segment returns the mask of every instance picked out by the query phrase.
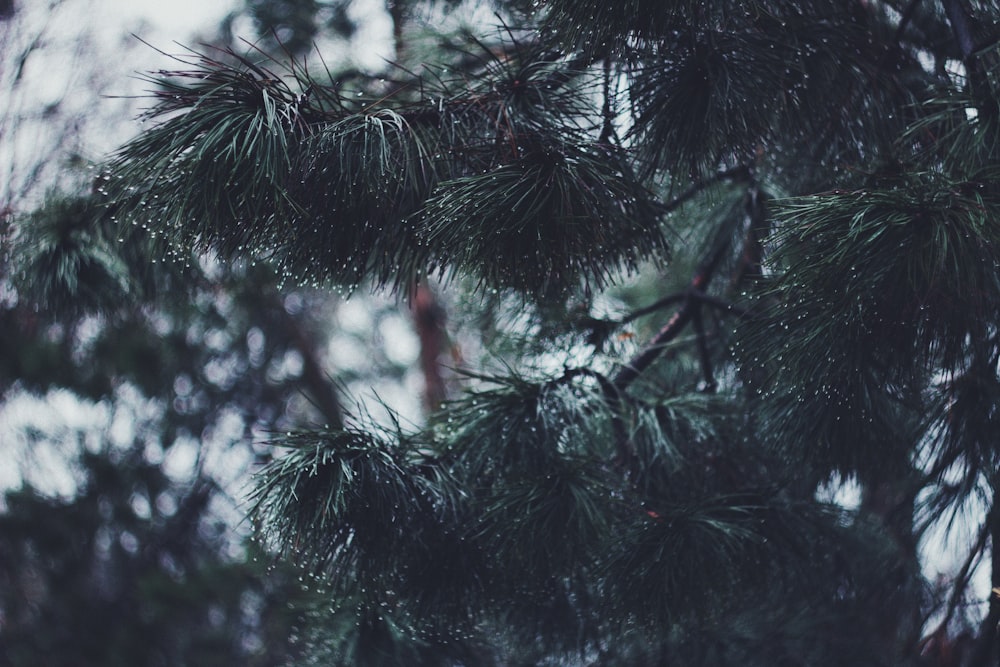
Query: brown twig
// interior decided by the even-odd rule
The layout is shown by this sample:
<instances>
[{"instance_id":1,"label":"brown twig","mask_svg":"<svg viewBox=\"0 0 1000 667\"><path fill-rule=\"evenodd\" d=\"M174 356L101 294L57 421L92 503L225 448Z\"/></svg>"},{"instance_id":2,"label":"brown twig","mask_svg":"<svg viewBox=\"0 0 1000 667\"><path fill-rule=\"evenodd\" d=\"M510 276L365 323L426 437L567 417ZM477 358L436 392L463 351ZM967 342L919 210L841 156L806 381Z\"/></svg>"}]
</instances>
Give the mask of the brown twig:
<instances>
[{"instance_id":1,"label":"brown twig","mask_svg":"<svg viewBox=\"0 0 1000 667\"><path fill-rule=\"evenodd\" d=\"M612 381L618 390L623 390L640 376L662 353L668 343L674 340L695 315L701 304L701 300L692 295L704 292L730 246L729 239L724 237L717 244L695 272L689 284L682 306L650 341L644 349L624 366Z\"/></svg>"},{"instance_id":2,"label":"brown twig","mask_svg":"<svg viewBox=\"0 0 1000 667\"><path fill-rule=\"evenodd\" d=\"M425 381L424 403L427 411L432 412L438 409L447 398L447 387L441 371L440 355L446 346L446 334L444 329L445 313L428 287L422 284L416 286L411 300L414 322L420 344L420 363Z\"/></svg>"}]
</instances>

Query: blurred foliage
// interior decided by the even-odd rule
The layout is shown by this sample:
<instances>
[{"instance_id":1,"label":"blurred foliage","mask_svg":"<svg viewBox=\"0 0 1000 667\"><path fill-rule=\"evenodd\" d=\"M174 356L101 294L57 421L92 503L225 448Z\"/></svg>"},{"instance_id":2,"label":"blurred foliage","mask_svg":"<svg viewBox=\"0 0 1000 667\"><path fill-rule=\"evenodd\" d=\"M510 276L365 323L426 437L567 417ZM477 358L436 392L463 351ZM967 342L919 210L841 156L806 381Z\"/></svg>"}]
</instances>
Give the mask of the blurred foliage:
<instances>
[{"instance_id":1,"label":"blurred foliage","mask_svg":"<svg viewBox=\"0 0 1000 667\"><path fill-rule=\"evenodd\" d=\"M226 546L228 528L215 523L208 506L217 490L206 478L182 485L166 476L161 467L147 463L139 451L86 453L76 463L85 482L70 499L55 498L28 485L6 494L0 524L0 560L3 564L0 603L4 618L0 664L13 666L35 664L57 666L172 665L282 665L295 656L287 641L297 617L287 604L303 594L288 570L268 570L247 556L233 559Z\"/></svg>"}]
</instances>

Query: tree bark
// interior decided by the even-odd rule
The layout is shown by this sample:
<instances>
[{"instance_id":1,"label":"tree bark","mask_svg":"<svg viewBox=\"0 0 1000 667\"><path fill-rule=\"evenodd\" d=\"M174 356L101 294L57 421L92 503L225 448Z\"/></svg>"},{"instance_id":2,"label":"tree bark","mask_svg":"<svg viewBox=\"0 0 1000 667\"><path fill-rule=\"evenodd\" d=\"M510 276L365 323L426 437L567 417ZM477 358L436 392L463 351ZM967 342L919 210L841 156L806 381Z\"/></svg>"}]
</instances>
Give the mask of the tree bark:
<instances>
[{"instance_id":1,"label":"tree bark","mask_svg":"<svg viewBox=\"0 0 1000 667\"><path fill-rule=\"evenodd\" d=\"M442 371L440 357L447 347L447 335L444 328L445 313L428 286L420 284L416 287L412 300L413 317L420 344L420 362L425 381L424 404L428 413L436 411L447 398L447 387Z\"/></svg>"}]
</instances>

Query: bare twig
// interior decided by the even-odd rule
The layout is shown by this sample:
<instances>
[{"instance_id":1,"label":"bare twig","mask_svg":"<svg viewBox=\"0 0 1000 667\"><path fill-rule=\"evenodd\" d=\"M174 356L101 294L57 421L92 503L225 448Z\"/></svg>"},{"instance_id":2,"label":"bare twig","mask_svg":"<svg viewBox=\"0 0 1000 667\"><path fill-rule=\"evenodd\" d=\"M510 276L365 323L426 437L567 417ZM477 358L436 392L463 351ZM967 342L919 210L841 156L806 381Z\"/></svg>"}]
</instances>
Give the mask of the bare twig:
<instances>
[{"instance_id":1,"label":"bare twig","mask_svg":"<svg viewBox=\"0 0 1000 667\"><path fill-rule=\"evenodd\" d=\"M613 383L619 390L623 390L642 374L661 354L668 343L674 340L695 315L701 304L700 298L694 298L692 294L704 292L730 246L728 238L723 238L716 245L711 252L703 261L692 278L682 306L650 341L644 349L624 366L614 378Z\"/></svg>"},{"instance_id":2,"label":"bare twig","mask_svg":"<svg viewBox=\"0 0 1000 667\"><path fill-rule=\"evenodd\" d=\"M981 528L979 535L962 566L955 577L953 586L946 605L945 614L938 626L920 642L923 644L935 637L940 636L947 631L947 626L961 601L969 583L969 574L973 565L983 552L990 534L988 521Z\"/></svg>"},{"instance_id":3,"label":"bare twig","mask_svg":"<svg viewBox=\"0 0 1000 667\"><path fill-rule=\"evenodd\" d=\"M623 325L631 322L639 318L657 311L677 304L690 297L688 291L683 291L671 294L661 298L651 304L638 309L630 313L614 323L616 325Z\"/></svg>"}]
</instances>

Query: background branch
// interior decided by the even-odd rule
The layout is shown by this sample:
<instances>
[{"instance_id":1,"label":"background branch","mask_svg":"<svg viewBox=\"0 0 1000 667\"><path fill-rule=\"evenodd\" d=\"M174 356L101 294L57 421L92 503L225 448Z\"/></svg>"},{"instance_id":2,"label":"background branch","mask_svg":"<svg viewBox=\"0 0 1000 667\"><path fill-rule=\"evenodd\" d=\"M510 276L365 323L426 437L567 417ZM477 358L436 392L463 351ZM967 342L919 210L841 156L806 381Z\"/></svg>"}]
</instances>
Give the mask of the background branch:
<instances>
[{"instance_id":1,"label":"background branch","mask_svg":"<svg viewBox=\"0 0 1000 667\"><path fill-rule=\"evenodd\" d=\"M701 263L692 277L682 306L650 341L644 349L624 366L615 377L613 382L621 391L637 379L662 353L666 344L675 339L693 317L701 303L691 294L704 292L729 248L730 244L728 237L723 236L719 239L711 252Z\"/></svg>"},{"instance_id":2,"label":"background branch","mask_svg":"<svg viewBox=\"0 0 1000 667\"><path fill-rule=\"evenodd\" d=\"M336 430L344 427L343 413L330 376L321 363L316 353L315 341L305 331L300 321L286 310L278 293L272 293L270 298L273 311L277 316L295 348L301 356L303 364L302 374L305 385L314 404L326 421L329 428Z\"/></svg>"}]
</instances>

